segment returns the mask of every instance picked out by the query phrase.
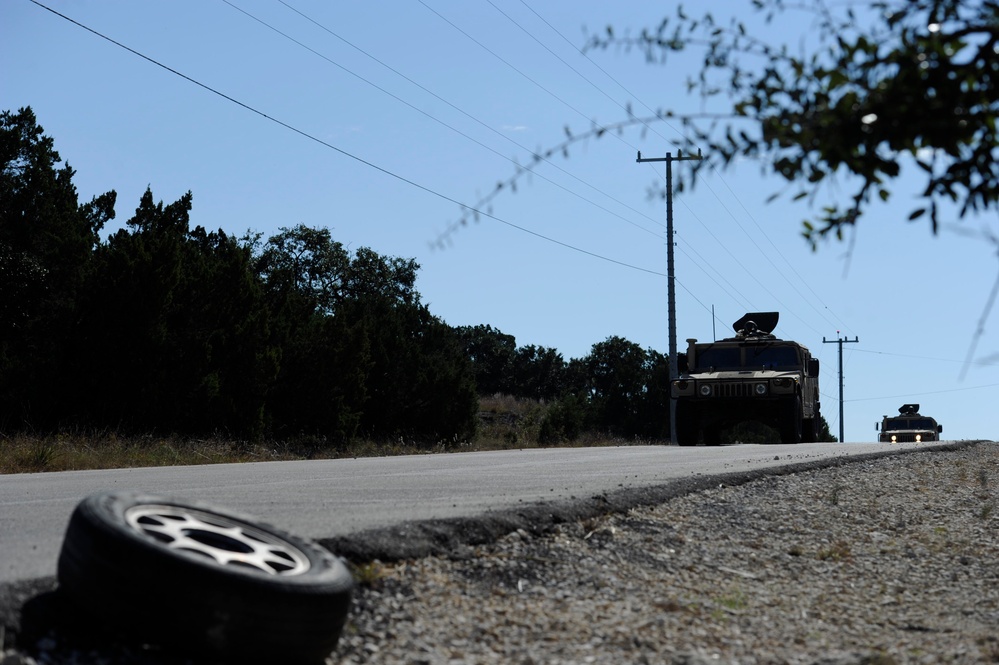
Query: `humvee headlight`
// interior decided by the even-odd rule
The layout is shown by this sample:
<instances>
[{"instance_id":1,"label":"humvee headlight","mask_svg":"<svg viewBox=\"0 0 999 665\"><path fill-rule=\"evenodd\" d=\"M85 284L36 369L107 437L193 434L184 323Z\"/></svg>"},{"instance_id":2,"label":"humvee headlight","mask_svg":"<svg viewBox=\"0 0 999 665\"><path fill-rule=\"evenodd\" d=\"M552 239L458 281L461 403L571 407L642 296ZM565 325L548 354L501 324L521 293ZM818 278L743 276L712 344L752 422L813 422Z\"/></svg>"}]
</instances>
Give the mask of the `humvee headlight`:
<instances>
[{"instance_id":1,"label":"humvee headlight","mask_svg":"<svg viewBox=\"0 0 999 665\"><path fill-rule=\"evenodd\" d=\"M916 434L915 436L915 440L917 443L921 442L921 434Z\"/></svg>"},{"instance_id":2,"label":"humvee headlight","mask_svg":"<svg viewBox=\"0 0 999 665\"><path fill-rule=\"evenodd\" d=\"M674 398L692 396L695 394L695 382L688 379L677 379L672 382L671 394Z\"/></svg>"},{"instance_id":3,"label":"humvee headlight","mask_svg":"<svg viewBox=\"0 0 999 665\"><path fill-rule=\"evenodd\" d=\"M700 394L705 397L711 396L712 389L710 384L702 384L699 389Z\"/></svg>"},{"instance_id":4,"label":"humvee headlight","mask_svg":"<svg viewBox=\"0 0 999 665\"><path fill-rule=\"evenodd\" d=\"M766 394L768 390L766 383L759 383L755 385L754 389L755 395L762 396Z\"/></svg>"},{"instance_id":5,"label":"humvee headlight","mask_svg":"<svg viewBox=\"0 0 999 665\"><path fill-rule=\"evenodd\" d=\"M891 441L892 443L896 443L897 441L897 436L895 435L891 435Z\"/></svg>"},{"instance_id":6,"label":"humvee headlight","mask_svg":"<svg viewBox=\"0 0 999 665\"><path fill-rule=\"evenodd\" d=\"M788 395L795 391L795 381L789 377L776 377L771 380L771 389L774 394L781 394Z\"/></svg>"}]
</instances>

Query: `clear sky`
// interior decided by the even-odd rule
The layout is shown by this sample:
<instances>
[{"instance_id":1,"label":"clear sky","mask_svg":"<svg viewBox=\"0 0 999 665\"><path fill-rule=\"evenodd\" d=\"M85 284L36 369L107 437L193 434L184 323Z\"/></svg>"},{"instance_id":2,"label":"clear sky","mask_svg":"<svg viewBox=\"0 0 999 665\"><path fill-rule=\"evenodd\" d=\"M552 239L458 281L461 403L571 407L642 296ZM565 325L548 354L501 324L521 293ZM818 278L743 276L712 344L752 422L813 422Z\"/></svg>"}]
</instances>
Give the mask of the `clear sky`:
<instances>
[{"instance_id":1,"label":"clear sky","mask_svg":"<svg viewBox=\"0 0 999 665\"><path fill-rule=\"evenodd\" d=\"M419 262L418 290L431 311L452 326L489 324L525 344L555 348L567 359L587 356L593 345L614 335L668 353L665 203L646 194L664 175L663 163L636 163L636 156L661 157L682 147L682 126L675 120L579 143L492 199L485 210L495 216L457 227L462 205L472 207L537 152L592 128L661 109L687 114L703 108L684 86L699 62L692 56L649 65L641 54L617 49L580 53L587 36L612 25L619 35L655 26L671 10L671 3L513 0L387 0L383 2L321 2L317 0L40 0L47 6L134 51L140 56L26 0L4 0L0 6L0 107L7 111L30 105L61 155L73 168L81 202L113 188L118 194L116 225L130 219L146 187L165 204L193 192L192 224L240 235L249 230L269 237L285 226L327 227L343 245ZM703 176L693 189L674 196L678 345L730 335L730 324L747 311L780 311L779 337L803 342L821 360L823 412L834 435L839 432L838 338L859 341L843 344L846 441L874 441L876 421L910 401L941 422L947 439L998 438L995 404L999 402L999 311L981 318L997 271L996 247L977 236L995 217L950 222L934 237L925 222L908 222L916 184L903 181L889 203L874 209L843 242L824 244L814 254L800 235L802 220L817 212L807 201L766 200L785 185L749 162ZM807 37L809 24L800 18L772 33ZM845 183L833 196L851 193ZM687 166L674 161L674 176Z\"/></svg>"}]
</instances>

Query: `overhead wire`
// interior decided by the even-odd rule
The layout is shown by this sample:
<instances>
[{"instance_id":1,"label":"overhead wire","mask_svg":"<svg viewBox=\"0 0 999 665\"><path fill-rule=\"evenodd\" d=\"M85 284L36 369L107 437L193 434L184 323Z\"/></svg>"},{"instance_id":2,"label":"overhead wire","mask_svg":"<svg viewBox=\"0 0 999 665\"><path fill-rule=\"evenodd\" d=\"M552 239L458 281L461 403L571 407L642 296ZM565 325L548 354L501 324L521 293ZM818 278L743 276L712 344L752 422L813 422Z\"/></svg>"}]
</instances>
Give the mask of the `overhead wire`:
<instances>
[{"instance_id":1,"label":"overhead wire","mask_svg":"<svg viewBox=\"0 0 999 665\"><path fill-rule=\"evenodd\" d=\"M487 125L477 118L466 112L455 105L408 76L398 70L387 63L376 57L365 50L354 44L312 17L304 13L284 0L278 0L278 2L297 14L301 16L310 22L350 47L356 50L385 68L426 92L466 116L483 126L512 142L519 147L526 151L528 149L504 135L493 128ZM227 4L247 15L285 37L325 59L328 59L304 44L280 31L260 19L237 7L227 0L222 0ZM631 224L642 230L650 233L658 237L662 237L657 233L650 231L644 227L633 222L614 212L587 199L583 198L583 200L610 214L618 217L627 223ZM598 189L602 193L609 198L627 207L637 214L639 214L653 221L657 221L647 215L619 201L613 197ZM713 281L720 286L717 279L713 277L704 269L703 265L710 265L709 261L702 264L697 264L699 269L701 269ZM497 7L492 5L518 27L526 33L530 35L530 34L524 27L520 25L510 17L504 13ZM693 295L694 294L685 288L687 287L682 287L703 307L707 308L707 306ZM729 289L738 291L732 284L719 273L718 274L727 284ZM545 161L553 165L560 170L567 173L564 169L562 169L549 160L545 159ZM594 186L581 180L579 181L588 186L592 187ZM343 69L345 69L343 66L336 63L332 63ZM561 61L571 68L571 66L563 60ZM381 90L379 86L372 85L378 89ZM542 43L537 38L533 38L540 43ZM596 88L596 84L589 82ZM583 75L574 69L580 76ZM737 257L733 256L733 258L738 261ZM357 77L367 81L363 77ZM657 224L663 225L661 221ZM612 99L608 94L608 98ZM405 102L409 106L413 106ZM504 59L503 62L507 62ZM547 180L547 178L542 178Z\"/></svg>"},{"instance_id":2,"label":"overhead wire","mask_svg":"<svg viewBox=\"0 0 999 665\"><path fill-rule=\"evenodd\" d=\"M940 390L919 392L917 393L909 393L887 396L844 399L844 402L856 402L875 401L891 399L898 399L950 393L984 389L989 388L999 387L999 383L987 384L982 385Z\"/></svg>"},{"instance_id":3,"label":"overhead wire","mask_svg":"<svg viewBox=\"0 0 999 665\"><path fill-rule=\"evenodd\" d=\"M464 208L469 207L460 201L378 165L293 126L164 64L36 0L28 0L34 4L71 23L129 52L138 57L179 77L256 115L381 173L436 197ZM579 253L627 268L657 276L666 277L663 273L644 268L586 250L525 228L484 211L472 209L476 215L484 217Z\"/></svg>"},{"instance_id":4,"label":"overhead wire","mask_svg":"<svg viewBox=\"0 0 999 665\"><path fill-rule=\"evenodd\" d=\"M582 112L542 85L507 60L485 45L466 31L422 0L419 0L422 5L488 53L532 83L540 88L578 114L583 116ZM746 272L760 283L761 287L765 290L779 303L779 299L772 293L766 285L755 276L751 270ZM559 60L573 71L595 86L592 82L587 79L574 68L570 66L563 59L559 58ZM537 41L539 41L517 22L509 19L518 27ZM622 142L637 151L637 148L624 140L616 134L611 133ZM741 261L726 248L735 261L741 265ZM699 304L707 309L706 305L698 299L695 298ZM720 245L724 247L724 243L722 243L712 234ZM508 18L510 17L503 12L499 12ZM549 52L554 54L551 49L547 49ZM676 281L675 275L673 280Z\"/></svg>"},{"instance_id":5,"label":"overhead wire","mask_svg":"<svg viewBox=\"0 0 999 665\"><path fill-rule=\"evenodd\" d=\"M486 2L511 23L528 36L565 66L629 115L633 115L629 107L618 102L614 97L604 90L584 74L574 67L529 30L509 14L496 5L492 0L486 0ZM703 261L703 257L701 257L703 264L695 261L693 263L707 275L716 285L722 286L702 265L713 265L709 262ZM522 3L531 10L534 14L554 31L565 39L566 42L572 44L560 32L539 14L522 1ZM673 143L656 130L652 125L647 122L642 121L643 125L665 141ZM727 283L729 288L735 288L719 271L718 275ZM613 78L603 69L598 67L598 69L613 80ZM689 254L680 248L681 253L689 257ZM581 54L585 55L581 50L575 49ZM734 259L738 262L738 258L732 255ZM655 169L650 164L649 167ZM761 286L767 287L761 283ZM622 85L621 87L627 91Z\"/></svg>"},{"instance_id":6,"label":"overhead wire","mask_svg":"<svg viewBox=\"0 0 999 665\"><path fill-rule=\"evenodd\" d=\"M308 134L290 125L268 115L218 91L197 81L150 58L132 49L89 28L50 8L39 2L32 0L36 4L80 26L117 45L128 50L134 54L144 58L183 78L227 99L231 102L235 103L271 121L283 126L304 136L320 143L349 157L385 173L390 176L395 177L411 185L450 201L459 205L464 209L473 210L475 214L494 219L508 225L546 240L563 246L567 248L587 254L597 258L612 262L617 264L653 274L662 276L662 273L645 269L620 261L592 252L587 251L573 245L559 241L549 237L511 223L476 208L464 205L456 200L441 194L428 188L423 186L416 182L398 175L373 163L369 162L347 152L335 146ZM270 25L242 9L234 5L226 0L222 0L229 6L243 13L252 19L258 21L258 22L279 34L331 63L379 90L420 113L427 116L440 123L479 145L497 154L500 154L488 146L485 145L473 138L468 136L459 130L435 118L431 115L411 104L405 100L353 72L339 64L286 33L285 33ZM616 216L620 218L624 221L650 233L652 232L639 225L595 203L563 187L557 183L553 183L576 196L580 196L581 199L603 210L608 213ZM693 293L674 278L675 281L697 301L700 305L706 309L708 309L706 305L697 298ZM308 19L308 17L281 0L278 0L285 6ZM428 8L447 22L452 25L454 24L434 10L428 6ZM455 27L461 32L477 43L480 43L465 32L456 26ZM487 48L487 50L502 61L506 63L506 60L505 60ZM717 284L719 283L705 271L706 274ZM517 71L533 82L533 80L518 70ZM374 59L384 66L388 66L376 59ZM724 275L719 274L724 280ZM535 82L536 86L541 84ZM545 177L538 174L541 178ZM427 5L421 1L421 4ZM341 39L339 36L334 34L334 35ZM658 237L658 234L652 234ZM564 64L568 66L568 62ZM591 81L591 85L595 85ZM570 108L574 108L570 104ZM573 71L578 71L573 68ZM565 102L556 96L561 101ZM373 58L373 56L366 54Z\"/></svg>"},{"instance_id":7,"label":"overhead wire","mask_svg":"<svg viewBox=\"0 0 999 665\"><path fill-rule=\"evenodd\" d=\"M516 165L516 161L504 155L498 151L450 124L445 122L366 78L349 69L290 35L231 2L230 0L220 0L225 4L299 46L305 49L346 73L369 85L377 90L435 122L498 156ZM540 178L550 183L568 193L628 223L652 234L657 235L652 231L610 210L555 181L539 173L534 173ZM278 0L285 6L306 18L309 18L296 10L285 2ZM580 182L611 198L605 193L576 177ZM437 96L433 95L442 101L447 101ZM406 79L415 84L412 79ZM564 169L559 169L570 175ZM376 59L379 64L385 65Z\"/></svg>"},{"instance_id":8,"label":"overhead wire","mask_svg":"<svg viewBox=\"0 0 999 665\"><path fill-rule=\"evenodd\" d=\"M584 74L578 70L507 13L500 8L491 0L486 0L487 3L533 40L564 65L576 74L613 103L623 110L629 115L633 115L629 106L621 103L591 80ZM647 122L642 121L643 125L665 141L672 142L657 131L652 125ZM541 18L532 8L535 15ZM547 25L551 26L545 21Z\"/></svg>"},{"instance_id":9,"label":"overhead wire","mask_svg":"<svg viewBox=\"0 0 999 665\"><path fill-rule=\"evenodd\" d=\"M839 319L811 287L807 280L803 279L791 263L760 225L718 171L713 170L749 217L774 250L794 274L798 282L802 282L812 294L835 318ZM701 179L704 184L755 246L775 270L816 313L828 323L835 325L813 304L812 299L808 298L797 288L795 280L788 279L772 260L767 252L763 251L752 236L743 228L738 219L728 208L710 185ZM602 68L582 50L574 46L570 40L560 31L524 0L520 0L523 5L534 14L554 32L590 62L636 101L651 112L660 115L641 99L622 84L612 75ZM809 328L818 334L818 330L805 319L795 313L794 309L788 308L788 312ZM684 134L664 118L660 118L664 123L678 133ZM725 246L717 237L712 234L719 246ZM847 326L840 321L839 328L850 330ZM675 145L676 143L667 139L657 132L660 137ZM582 77L589 82L594 85L588 78ZM650 127L649 123L643 123L646 127ZM578 71L570 66L573 72ZM601 90L605 95L609 97L607 93ZM559 61L566 62L559 57Z\"/></svg>"},{"instance_id":10,"label":"overhead wire","mask_svg":"<svg viewBox=\"0 0 999 665\"><path fill-rule=\"evenodd\" d=\"M964 360L948 359L906 354L902 354L884 351L859 348L856 348L851 350L855 353L864 353L876 355L892 356L902 358L906 358L964 365L968 361ZM980 361L971 364L983 367L999 367L999 362L988 362Z\"/></svg>"},{"instance_id":11,"label":"overhead wire","mask_svg":"<svg viewBox=\"0 0 999 665\"><path fill-rule=\"evenodd\" d=\"M278 0L281 4L288 8L327 32L341 41L355 49L396 74L404 78L411 83L418 86L418 87L451 106L465 115L485 126L485 124L457 107L428 89L384 62L368 53L337 34L318 21L307 15L283 0ZM234 5L228 0L222 0L227 4L264 25L270 29L317 55L330 62L338 67L347 71L357 77L405 104L425 115L430 115L425 112L393 94L386 91L382 88L364 78L357 75L308 46L298 40L275 28L257 17ZM579 111L553 93L542 86L517 68L512 65L506 60L484 45L478 40L473 37L464 30L458 27L458 26L425 3L420 2L447 23L451 25L460 32L505 64L513 69L533 83L541 87L568 106L578 112ZM549 48L542 43L539 39L532 34L525 28L510 16L497 7L494 3L490 2L488 3L526 34L527 34L561 62L579 76L588 82L592 86L599 90L606 96L613 101L613 98L607 93L603 91L594 83L587 78L580 72ZM653 233L645 228L604 207L573 192L535 172L535 174L563 189L600 209L621 219L627 223L631 224L647 232ZM794 310L783 305L762 281L759 280L750 270L746 272L759 282L761 287L770 294L783 309L793 314ZM455 131L465 137L497 154L496 151L482 144L478 141L469 137L459 130L450 127ZM736 255L726 248L726 249L735 261L741 265L741 263ZM724 247L724 244L712 232L711 234L719 245ZM719 273L719 276L731 286L731 283ZM717 284L719 283L709 274L709 278ZM446 126L451 127L448 124L438 120L437 121ZM498 132L497 133L511 141L513 140ZM613 200L617 201L605 193L601 192ZM640 212L631 208L635 213ZM588 183L584 183L591 187L593 186ZM704 307L704 303L698 301ZM806 321L802 321L807 325L809 325ZM817 334L819 332L813 328L813 329ZM521 148L527 150L518 144L517 144ZM649 217L641 213L644 217ZM645 126L649 126L647 122ZM703 270L703 266L699 266ZM745 269L745 265L741 267ZM594 187L598 191L600 190Z\"/></svg>"},{"instance_id":12,"label":"overhead wire","mask_svg":"<svg viewBox=\"0 0 999 665\"><path fill-rule=\"evenodd\" d=\"M795 266L781 250L763 228L759 222L729 185L727 181L712 166L712 172L719 176L723 185L737 202L745 214L763 237L769 244L769 248L761 247L752 234L739 221L738 217L728 208L714 189L705 183L710 191L753 244L766 259L771 266L792 288L799 297L805 301L820 318L837 329L837 335L840 330L850 331L850 328L823 299L812 286L809 280L803 278ZM862 398L846 400L850 402L886 399L894 399L904 396L930 395L942 393L954 392L954 390L944 390L915 393L899 396ZM581 50L576 49L595 66L623 89L634 99L641 103L641 100L591 59ZM521 0L521 4L525 6L564 40L571 45L570 41L548 21L525 2ZM962 365L962 379L974 353L972 348L964 360L946 360L923 358L929 360L934 360L953 363ZM772 252L776 254L793 275L795 279L789 279L771 257ZM921 358L918 356L907 356L885 352L850 348L853 352ZM999 280L997 280L990 294L989 303L994 302L999 292ZM988 384L967 389L976 390L991 388L999 384ZM795 316L808 327L817 333L816 329L800 316ZM811 298L797 287L796 282L801 284L811 294ZM594 85L590 78L582 76L589 84ZM994 363L975 363L986 366L994 366ZM695 213L688 208L691 215L700 222ZM715 238L718 245L724 247L724 243ZM690 246L690 243L681 243L679 247ZM848 354L847 363L852 359L852 354ZM824 395L827 398L836 400L829 395ZM576 67L568 67L576 72ZM665 118L660 119L669 125ZM563 58L557 57L560 61L564 62ZM491 0L486 0L494 6ZM963 388L956 390L967 390ZM794 314L794 310L789 310Z\"/></svg>"},{"instance_id":13,"label":"overhead wire","mask_svg":"<svg viewBox=\"0 0 999 665\"><path fill-rule=\"evenodd\" d=\"M491 55L534 85L558 101L577 114L590 121L592 120L578 109L527 74L481 42L435 9L431 7L423 0L418 0L418 2L439 18ZM628 143L616 133L608 132L613 136L626 145L637 151L636 147Z\"/></svg>"},{"instance_id":14,"label":"overhead wire","mask_svg":"<svg viewBox=\"0 0 999 665\"><path fill-rule=\"evenodd\" d=\"M547 164L626 209L662 227L661 222L638 210L632 206L570 172L545 156L533 151L504 133L489 125L407 75L348 40L322 23L283 0L278 0L279 3L350 47L433 97L474 122L531 155L531 157ZM534 174L629 224L654 235L658 234L596 203L586 199L535 171ZM504 157L520 168L519 164L514 160ZM228 0L223 1L232 6Z\"/></svg>"}]
</instances>

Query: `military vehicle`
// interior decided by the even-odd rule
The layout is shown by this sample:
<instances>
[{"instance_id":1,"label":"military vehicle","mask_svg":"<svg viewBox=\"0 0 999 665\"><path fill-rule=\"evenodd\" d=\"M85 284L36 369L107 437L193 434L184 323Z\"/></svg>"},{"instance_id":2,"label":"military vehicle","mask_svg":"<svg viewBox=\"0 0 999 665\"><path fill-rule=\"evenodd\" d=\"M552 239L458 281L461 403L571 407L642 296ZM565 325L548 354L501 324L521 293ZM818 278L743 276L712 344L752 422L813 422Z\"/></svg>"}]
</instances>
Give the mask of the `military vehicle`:
<instances>
[{"instance_id":1,"label":"military vehicle","mask_svg":"<svg viewBox=\"0 0 999 665\"><path fill-rule=\"evenodd\" d=\"M919 415L919 404L905 404L899 408L899 415L891 417L884 415L880 427L879 442L914 442L937 441L944 428L933 418Z\"/></svg>"},{"instance_id":2,"label":"military vehicle","mask_svg":"<svg viewBox=\"0 0 999 665\"><path fill-rule=\"evenodd\" d=\"M696 445L700 440L706 445L720 445L721 430L741 422L756 421L776 428L782 443L814 442L819 434L820 412L819 389L819 360L812 357L808 349L799 343L778 339L773 333L779 318L779 312L748 313L733 324L736 336L710 343L689 339L686 353L678 356L680 376L671 383L671 395L676 401L676 444L683 446Z\"/></svg>"}]
</instances>

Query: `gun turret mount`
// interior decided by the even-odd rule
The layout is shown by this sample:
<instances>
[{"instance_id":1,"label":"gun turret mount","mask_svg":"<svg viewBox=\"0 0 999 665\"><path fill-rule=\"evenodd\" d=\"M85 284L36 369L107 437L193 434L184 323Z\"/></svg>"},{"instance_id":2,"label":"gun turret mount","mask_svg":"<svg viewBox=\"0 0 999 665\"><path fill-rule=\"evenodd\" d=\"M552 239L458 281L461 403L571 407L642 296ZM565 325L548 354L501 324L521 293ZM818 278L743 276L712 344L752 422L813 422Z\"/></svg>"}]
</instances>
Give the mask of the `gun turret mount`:
<instances>
[{"instance_id":1,"label":"gun turret mount","mask_svg":"<svg viewBox=\"0 0 999 665\"><path fill-rule=\"evenodd\" d=\"M742 333L745 335L762 334L771 334L776 327L779 319L779 312L749 312L732 324L733 328L736 333Z\"/></svg>"}]
</instances>

